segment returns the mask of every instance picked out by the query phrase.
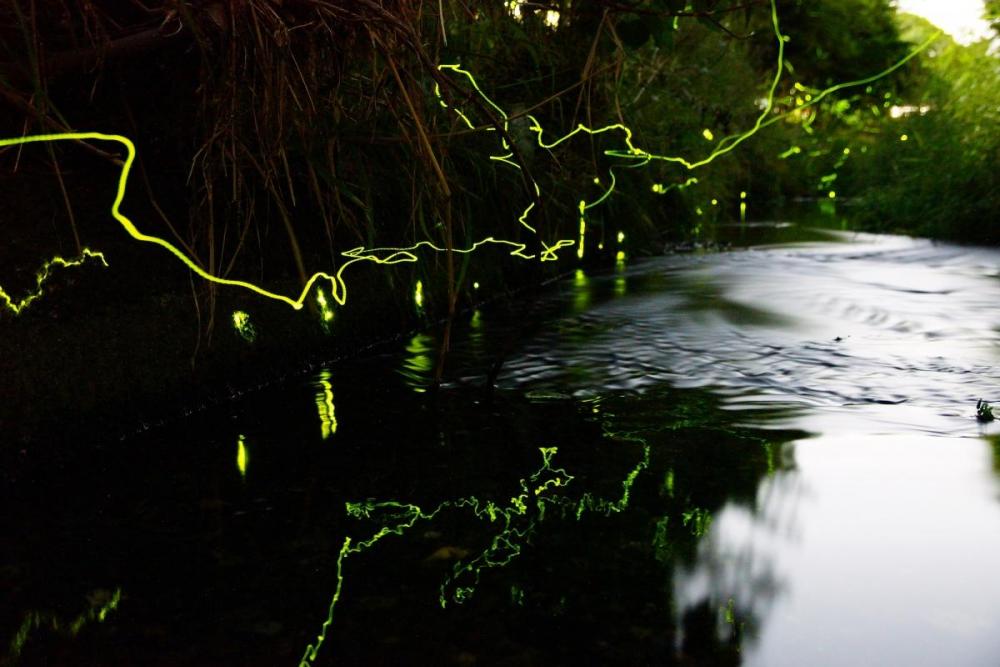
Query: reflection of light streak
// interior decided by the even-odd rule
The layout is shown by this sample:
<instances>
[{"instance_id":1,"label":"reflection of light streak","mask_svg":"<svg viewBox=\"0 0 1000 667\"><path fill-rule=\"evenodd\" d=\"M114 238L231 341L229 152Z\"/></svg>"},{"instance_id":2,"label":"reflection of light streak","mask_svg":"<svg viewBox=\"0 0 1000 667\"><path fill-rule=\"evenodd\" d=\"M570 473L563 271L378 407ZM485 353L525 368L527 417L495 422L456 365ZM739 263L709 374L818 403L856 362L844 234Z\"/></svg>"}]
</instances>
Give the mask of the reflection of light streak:
<instances>
[{"instance_id":1,"label":"reflection of light streak","mask_svg":"<svg viewBox=\"0 0 1000 667\"><path fill-rule=\"evenodd\" d=\"M343 562L348 556L361 553L389 535L400 536L418 522L432 520L445 509L468 509L478 518L501 527L487 548L470 560L457 562L440 588L439 603L445 607L450 601L461 603L469 599L479 582L482 570L503 567L520 555L523 545L528 542L541 522L545 519L548 509L561 511L562 516L573 516L578 519L587 511L608 515L624 511L629 503L631 489L638 475L650 465L650 447L636 437L624 437L643 444L643 457L622 482L622 496L616 500L603 499L587 492L576 502L558 494L573 481L574 477L561 468L552 467L552 460L557 452L556 447L540 448L543 459L542 466L531 475L519 481L520 492L503 505L490 500L483 501L473 497L444 502L428 513L415 505L396 502L382 502L346 503L347 514L355 518L382 519L382 527L369 539L357 542L346 536L337 559L337 585L328 610L328 614L314 643L308 644L299 667L311 667L316 660L333 619L335 608L341 596L343 581Z\"/></svg>"},{"instance_id":2,"label":"reflection of light streak","mask_svg":"<svg viewBox=\"0 0 1000 667\"><path fill-rule=\"evenodd\" d=\"M22 623L11 641L9 657L15 660L19 657L33 630L47 625L53 630L67 633L74 638L89 623L94 622L103 623L111 612L116 610L121 600L121 589L119 588L109 595L107 591L99 590L89 595L91 607L73 619L67 622L54 614L34 611L27 613Z\"/></svg>"},{"instance_id":3,"label":"reflection of light streak","mask_svg":"<svg viewBox=\"0 0 1000 667\"><path fill-rule=\"evenodd\" d=\"M418 333L412 337L406 347L407 356L402 365L401 373L410 387L417 393L425 393L428 375L434 368L432 357L434 339L426 334Z\"/></svg>"},{"instance_id":4,"label":"reflection of light streak","mask_svg":"<svg viewBox=\"0 0 1000 667\"><path fill-rule=\"evenodd\" d=\"M329 371L325 369L319 373L319 379L320 391L318 391L315 398L321 425L321 433L322 439L326 440L337 431L337 422L333 400L333 395L332 386L330 382L331 375Z\"/></svg>"}]
</instances>

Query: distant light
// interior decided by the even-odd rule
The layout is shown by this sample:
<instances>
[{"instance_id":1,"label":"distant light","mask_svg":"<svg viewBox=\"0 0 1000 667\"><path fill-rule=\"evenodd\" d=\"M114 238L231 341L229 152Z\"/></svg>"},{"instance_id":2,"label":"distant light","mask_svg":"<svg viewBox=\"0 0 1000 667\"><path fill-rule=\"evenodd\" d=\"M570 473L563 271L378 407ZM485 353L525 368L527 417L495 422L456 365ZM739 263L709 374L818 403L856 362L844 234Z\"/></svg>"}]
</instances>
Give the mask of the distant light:
<instances>
[{"instance_id":1,"label":"distant light","mask_svg":"<svg viewBox=\"0 0 1000 667\"><path fill-rule=\"evenodd\" d=\"M480 288L480 283L477 281L476 280L473 284L473 288L477 290Z\"/></svg>"},{"instance_id":2,"label":"distant light","mask_svg":"<svg viewBox=\"0 0 1000 667\"><path fill-rule=\"evenodd\" d=\"M623 231L619 231L617 234L617 241L620 245L625 239L625 235Z\"/></svg>"},{"instance_id":3,"label":"distant light","mask_svg":"<svg viewBox=\"0 0 1000 667\"><path fill-rule=\"evenodd\" d=\"M836 197L837 196L835 191L832 190L828 192L828 198L831 199L835 199Z\"/></svg>"},{"instance_id":4,"label":"distant light","mask_svg":"<svg viewBox=\"0 0 1000 667\"><path fill-rule=\"evenodd\" d=\"M930 105L894 105L890 107L890 116L895 119L915 114L924 115L931 109Z\"/></svg>"},{"instance_id":5,"label":"distant light","mask_svg":"<svg viewBox=\"0 0 1000 667\"><path fill-rule=\"evenodd\" d=\"M711 130L707 128L703 130L702 134L705 139L709 141L713 141L714 139L714 135L711 131Z\"/></svg>"},{"instance_id":6,"label":"distant light","mask_svg":"<svg viewBox=\"0 0 1000 667\"><path fill-rule=\"evenodd\" d=\"M909 138L907 134L904 134L900 135L900 141L905 142L906 140L907 142Z\"/></svg>"}]
</instances>

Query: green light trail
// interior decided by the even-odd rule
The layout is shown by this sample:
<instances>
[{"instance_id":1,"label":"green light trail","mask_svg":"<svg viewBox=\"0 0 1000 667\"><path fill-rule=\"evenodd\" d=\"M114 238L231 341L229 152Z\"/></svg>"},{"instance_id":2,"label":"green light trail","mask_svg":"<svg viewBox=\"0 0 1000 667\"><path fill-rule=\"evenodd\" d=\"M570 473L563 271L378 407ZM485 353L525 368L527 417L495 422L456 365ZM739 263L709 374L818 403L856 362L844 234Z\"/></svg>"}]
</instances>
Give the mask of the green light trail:
<instances>
[{"instance_id":1,"label":"green light trail","mask_svg":"<svg viewBox=\"0 0 1000 667\"><path fill-rule=\"evenodd\" d=\"M9 652L9 657L12 662L17 660L33 631L47 625L51 630L76 637L85 626L94 622L103 623L112 612L116 610L121 600L122 594L121 589L117 588L114 592L99 590L92 593L88 596L91 607L67 622L53 613L34 611L28 612L11 641Z\"/></svg>"},{"instance_id":2,"label":"green light trail","mask_svg":"<svg viewBox=\"0 0 1000 667\"><path fill-rule=\"evenodd\" d=\"M586 231L585 211L603 203L614 192L616 185L615 168L640 168L656 160L679 164L689 170L697 169L732 151L759 131L792 113L817 104L832 93L848 88L869 84L894 72L930 45L939 35L934 35L889 68L866 78L831 86L806 99L793 110L772 115L775 94L784 70L784 47L789 38L780 32L776 0L770 0L771 22L778 45L777 67L768 91L765 105L751 128L743 133L722 138L706 157L695 160L649 152L633 144L633 131L621 122L594 129L581 124L567 133L551 141L546 141L544 128L533 115L527 115L530 131L535 133L538 146L549 151L580 134L595 136L611 133L623 134L624 148L603 150L606 156L623 159L630 163L609 166L609 184L594 201L580 200L579 239L559 239L550 244L538 236L537 229L527 221L536 203L530 203L518 218L518 224L537 236L542 249L538 255L527 252L528 244L489 236L466 248L452 249L456 253L469 254L486 245L508 246L511 255L522 259L557 260L559 250L577 245L577 257L583 259ZM137 153L132 140L121 135L96 132L73 132L0 139L0 147L59 141L107 141L120 144L126 152L110 214L134 240L160 246L204 280L221 285L242 288L300 310L313 287L320 281L329 282L332 300L342 307L346 303L347 291L344 274L348 267L357 262L368 261L387 266L418 261L416 253L421 248L443 253L450 251L429 241L420 241L409 246L365 248L360 246L341 253L347 259L335 273L317 272L309 278L297 296L280 294L248 281L224 278L207 272L197 261L163 238L143 233L121 210L128 180ZM506 135L510 120L506 112L485 94L472 74L457 64L440 64L437 69L465 77L485 105L499 114ZM465 112L451 107L443 97L439 85L434 86L441 106L454 112L465 125L475 131L497 131L493 126L477 127ZM490 155L489 159L521 169L506 138L501 138L502 153ZM38 293L16 302L0 288L0 301L16 314L38 297ZM54 258L46 266L72 266L76 260ZM324 322L332 321L333 311L321 302L321 314ZM531 180L530 185L536 197L542 195L539 185ZM709 130L703 134L707 140L715 139ZM316 300L326 302L326 296L318 295Z\"/></svg>"},{"instance_id":3,"label":"green light trail","mask_svg":"<svg viewBox=\"0 0 1000 667\"><path fill-rule=\"evenodd\" d=\"M63 268L80 266L90 259L98 261L106 267L108 266L106 259L102 253L83 248L79 257L67 259L57 256L46 262L36 273L36 288L20 299L16 301L0 286L0 305L17 315L39 298L44 294L44 285L51 278L53 268Z\"/></svg>"},{"instance_id":4,"label":"green light trail","mask_svg":"<svg viewBox=\"0 0 1000 667\"><path fill-rule=\"evenodd\" d=\"M379 520L383 526L367 540L358 541L346 536L337 558L337 584L325 619L315 641L307 647L299 665L309 667L316 661L320 648L326 640L343 588L343 562L349 556L362 553L389 535L401 536L419 521L430 521L447 509L468 509L477 519L498 525L499 529L482 552L470 559L458 561L440 587L439 602L443 608L451 602L462 604L473 595L484 570L505 567L522 553L522 545L529 542L550 508L560 510L560 516L572 516L578 520L588 511L608 515L624 511L628 506L632 487L639 474L650 466L650 447L638 438L628 437L643 445L643 456L622 482L622 495L614 500L608 500L587 492L577 501L558 494L575 479L563 469L554 467L552 461L558 450L554 447L540 448L543 461L541 467L528 477L519 481L520 492L504 503L470 497L443 502L431 511L425 511L416 505L391 501L381 502L370 500L359 503L345 503L346 512L351 518Z\"/></svg>"}]
</instances>

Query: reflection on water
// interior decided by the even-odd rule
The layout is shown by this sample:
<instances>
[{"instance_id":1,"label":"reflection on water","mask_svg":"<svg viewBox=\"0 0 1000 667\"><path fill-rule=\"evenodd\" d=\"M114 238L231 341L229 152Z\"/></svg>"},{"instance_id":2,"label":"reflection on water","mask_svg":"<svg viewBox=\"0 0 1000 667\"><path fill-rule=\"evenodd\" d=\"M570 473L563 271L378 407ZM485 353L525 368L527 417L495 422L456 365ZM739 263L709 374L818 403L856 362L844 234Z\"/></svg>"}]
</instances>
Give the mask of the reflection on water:
<instances>
[{"instance_id":1,"label":"reflection on water","mask_svg":"<svg viewBox=\"0 0 1000 667\"><path fill-rule=\"evenodd\" d=\"M331 372L325 368L319 371L316 376L316 394L315 398L321 429L321 436L323 440L329 439L337 430L337 422L334 403L334 397L331 382Z\"/></svg>"},{"instance_id":2,"label":"reflection on water","mask_svg":"<svg viewBox=\"0 0 1000 667\"><path fill-rule=\"evenodd\" d=\"M23 664L80 664L97 654L105 664L292 664L325 633L317 664L377 664L988 665L1000 662L1000 578L994 575L1000 550L1000 426L975 422L975 399L998 400L1000 252L780 224L748 223L727 231L754 247L720 254L680 254L619 265L605 276L577 271L545 296L518 301L508 313L478 309L456 324L444 387L431 393L438 336L425 331L366 360L343 363L126 443L58 449L4 477L6 510L0 527L11 543L0 576L8 601L0 613L5 639L32 625L18 649ZM106 590L110 580L127 592L116 612L71 640L58 628L75 618L85 591Z\"/></svg>"},{"instance_id":3,"label":"reflection on water","mask_svg":"<svg viewBox=\"0 0 1000 667\"><path fill-rule=\"evenodd\" d=\"M435 349L434 340L430 335L423 333L417 333L409 341L406 346L406 356L399 371L413 391L419 393L425 392L432 382L432 375L434 368L433 354Z\"/></svg>"},{"instance_id":4,"label":"reflection on water","mask_svg":"<svg viewBox=\"0 0 1000 667\"><path fill-rule=\"evenodd\" d=\"M836 242L768 245L728 254L673 256L647 262L630 270L633 288L626 299L607 299L537 335L506 363L501 381L508 387L556 387L582 397L617 391L644 392L664 384L711 389L742 425L801 429L817 435L796 444L796 469L766 476L751 507L730 500L716 513L692 563L674 572L679 627L710 609L720 637L727 636L722 610L730 599L748 623L741 662L750 665L838 665L846 663L926 665L986 665L1000 661L1000 644L993 633L1000 624L1000 581L995 568L1000 552L1000 507L997 503L996 425L985 427L974 420L976 399L997 397L1000 315L994 306L1000 299L1000 252L903 238L829 232ZM984 453L982 434L994 444Z\"/></svg>"},{"instance_id":5,"label":"reflection on water","mask_svg":"<svg viewBox=\"0 0 1000 667\"><path fill-rule=\"evenodd\" d=\"M708 592L750 602L763 623L754 642L743 652L746 665L842 665L848 655L852 664L994 665L999 649L995 631L1000 625L1000 579L995 574L1000 545L995 479L984 465L982 441L972 438L940 438L917 434L852 436L828 435L796 444L797 471L794 475L767 479L760 487L757 511L727 505L716 519L711 540L701 543L697 563L676 575L679 600L698 600Z\"/></svg>"}]
</instances>

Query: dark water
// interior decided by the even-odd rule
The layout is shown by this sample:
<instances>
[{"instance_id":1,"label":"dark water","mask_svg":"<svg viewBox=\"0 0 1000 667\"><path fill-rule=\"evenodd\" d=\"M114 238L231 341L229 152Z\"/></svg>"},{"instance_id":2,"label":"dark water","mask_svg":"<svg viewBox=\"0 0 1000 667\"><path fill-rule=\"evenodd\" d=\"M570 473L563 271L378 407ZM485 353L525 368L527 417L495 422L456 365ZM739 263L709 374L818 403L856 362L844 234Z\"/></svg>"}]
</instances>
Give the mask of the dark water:
<instances>
[{"instance_id":1,"label":"dark water","mask_svg":"<svg viewBox=\"0 0 1000 667\"><path fill-rule=\"evenodd\" d=\"M459 330L445 388L428 392L437 343L434 332L414 335L363 360L319 369L303 380L259 392L218 410L116 443L70 434L43 456L21 455L3 477L1 652L11 664L296 665L323 634L315 664L519 665L568 664L749 665L1000 665L1000 436L974 419L976 398L1000 399L996 362L1000 352L1000 251L786 225L762 224L718 231L744 248L725 253L677 254L621 266L611 275L570 277L540 297L468 315ZM331 622L324 630L340 572L342 584Z\"/></svg>"}]
</instances>

